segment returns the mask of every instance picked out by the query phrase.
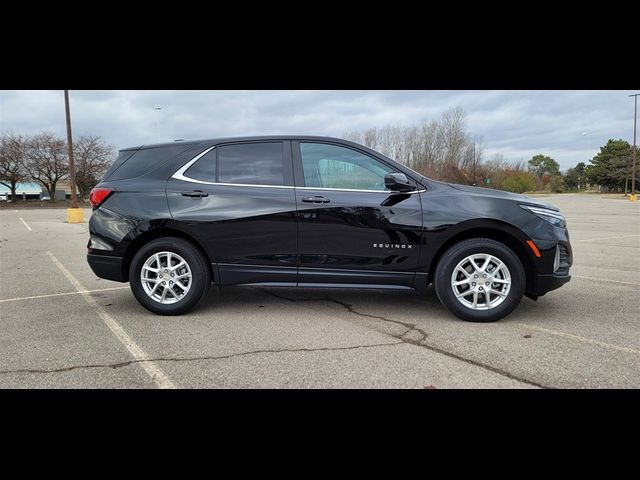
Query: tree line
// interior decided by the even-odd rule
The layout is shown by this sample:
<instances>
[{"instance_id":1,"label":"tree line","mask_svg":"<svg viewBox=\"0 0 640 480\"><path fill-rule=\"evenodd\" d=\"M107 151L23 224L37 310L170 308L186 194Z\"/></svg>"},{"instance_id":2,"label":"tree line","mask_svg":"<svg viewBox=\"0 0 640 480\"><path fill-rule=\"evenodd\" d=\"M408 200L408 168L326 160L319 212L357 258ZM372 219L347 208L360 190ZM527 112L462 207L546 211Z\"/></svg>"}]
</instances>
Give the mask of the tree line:
<instances>
[{"instance_id":1,"label":"tree line","mask_svg":"<svg viewBox=\"0 0 640 480\"><path fill-rule=\"evenodd\" d=\"M557 162L547 156L546 168L552 170L554 176L557 180L554 185L553 181L551 185L553 191L560 191L564 188L572 190L581 190L598 185L599 190L623 192L635 191L631 185L632 169L632 158L633 148L627 141L620 139L610 139L606 143L594 157L588 160L588 164L581 162L570 168L563 175L559 170ZM636 188L637 190L638 179L636 179Z\"/></svg>"},{"instance_id":2,"label":"tree line","mask_svg":"<svg viewBox=\"0 0 640 480\"><path fill-rule=\"evenodd\" d=\"M404 127L398 126L376 127L361 131L348 132L344 138L372 148L430 178L455 183L484 186L518 192L522 192L536 189L536 185L542 181L529 171L524 161L514 162L506 160L502 154L497 153L485 159L484 149L480 138L474 136L466 129L466 114L460 107L447 110L438 119L423 121L420 125Z\"/></svg>"},{"instance_id":3,"label":"tree line","mask_svg":"<svg viewBox=\"0 0 640 480\"><path fill-rule=\"evenodd\" d=\"M527 161L508 161L499 152L485 159L481 138L472 135L466 128L464 110L458 107L447 110L438 119L423 121L420 125L404 127L400 126L375 127L362 131L346 132L344 138L372 148L430 178L454 183L483 186L515 192L540 191L561 192L567 189L584 189L587 183L603 186L610 190L627 191L631 169L631 147L628 142L621 140L610 140L588 164L581 162L563 174L557 161L548 155L537 154Z\"/></svg>"},{"instance_id":4,"label":"tree line","mask_svg":"<svg viewBox=\"0 0 640 480\"><path fill-rule=\"evenodd\" d=\"M11 133L6 133L0 136L0 183L11 190L12 201L16 201L16 187L19 182L37 182L45 189L51 201L55 201L55 192L59 182L69 177L69 167L67 141L48 132L44 132L31 136L15 135ZM83 135L73 142L76 184L81 202L100 180L114 159L114 149L97 136Z\"/></svg>"},{"instance_id":5,"label":"tree line","mask_svg":"<svg viewBox=\"0 0 640 480\"><path fill-rule=\"evenodd\" d=\"M519 193L536 190L559 192L569 189L584 189L586 184L599 185L610 191L630 191L632 147L627 141L610 139L590 161L588 165L582 162L562 173L558 162L546 155L539 154L526 161L509 162L499 152L485 159L481 140L468 132L465 123L465 113L460 107L445 111L440 118L409 127L391 126L347 133L345 138L365 145L384 154L430 178L443 181L501 189ZM16 187L19 182L32 181L41 184L51 200L55 202L55 193L58 182L68 179L69 171L66 140L47 132L31 136L25 136L6 133L0 136L0 183L10 189L12 200L16 201ZM115 158L115 150L98 136L86 135L78 138L74 143L74 156L76 171L76 183L82 201L99 181Z\"/></svg>"}]
</instances>

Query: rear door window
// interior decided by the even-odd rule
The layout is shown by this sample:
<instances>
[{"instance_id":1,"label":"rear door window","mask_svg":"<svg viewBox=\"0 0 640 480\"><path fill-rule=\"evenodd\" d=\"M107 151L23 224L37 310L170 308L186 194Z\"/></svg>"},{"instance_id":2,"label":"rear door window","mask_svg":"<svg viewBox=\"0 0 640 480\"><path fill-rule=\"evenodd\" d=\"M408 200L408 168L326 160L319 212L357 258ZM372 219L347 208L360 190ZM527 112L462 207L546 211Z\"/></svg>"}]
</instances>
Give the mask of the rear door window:
<instances>
[{"instance_id":1,"label":"rear door window","mask_svg":"<svg viewBox=\"0 0 640 480\"><path fill-rule=\"evenodd\" d=\"M218 183L284 186L284 155L282 142L265 142L263 143L255 143L228 145L218 147Z\"/></svg>"}]
</instances>

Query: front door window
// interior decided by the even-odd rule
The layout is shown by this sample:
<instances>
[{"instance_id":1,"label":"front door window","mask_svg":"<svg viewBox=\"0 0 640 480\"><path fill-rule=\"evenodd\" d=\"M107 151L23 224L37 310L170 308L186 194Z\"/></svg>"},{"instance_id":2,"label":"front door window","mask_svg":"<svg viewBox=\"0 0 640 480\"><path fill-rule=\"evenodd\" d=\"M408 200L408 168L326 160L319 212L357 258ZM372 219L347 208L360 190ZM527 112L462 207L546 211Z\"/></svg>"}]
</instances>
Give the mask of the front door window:
<instances>
[{"instance_id":1,"label":"front door window","mask_svg":"<svg viewBox=\"0 0 640 480\"><path fill-rule=\"evenodd\" d=\"M339 189L385 191L384 177L395 170L371 157L352 149L328 144L312 143L300 143L304 177L306 187L311 187L323 189Z\"/></svg>"}]
</instances>

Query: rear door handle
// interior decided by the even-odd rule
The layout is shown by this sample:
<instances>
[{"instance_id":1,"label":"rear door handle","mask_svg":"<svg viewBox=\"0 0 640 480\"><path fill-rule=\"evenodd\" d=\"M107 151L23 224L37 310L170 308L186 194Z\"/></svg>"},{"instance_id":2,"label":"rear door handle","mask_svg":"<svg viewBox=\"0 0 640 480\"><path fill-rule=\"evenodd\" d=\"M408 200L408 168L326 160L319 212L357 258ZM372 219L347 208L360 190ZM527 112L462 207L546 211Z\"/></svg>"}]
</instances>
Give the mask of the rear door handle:
<instances>
[{"instance_id":1,"label":"rear door handle","mask_svg":"<svg viewBox=\"0 0 640 480\"><path fill-rule=\"evenodd\" d=\"M195 191L182 192L182 196L198 198L205 197L209 196L208 195L208 193L198 190L193 190Z\"/></svg>"},{"instance_id":2,"label":"rear door handle","mask_svg":"<svg viewBox=\"0 0 640 480\"><path fill-rule=\"evenodd\" d=\"M315 203L317 204L330 203L330 199L327 198L322 196L314 196L312 197L308 197L302 198L302 201L308 203Z\"/></svg>"}]
</instances>

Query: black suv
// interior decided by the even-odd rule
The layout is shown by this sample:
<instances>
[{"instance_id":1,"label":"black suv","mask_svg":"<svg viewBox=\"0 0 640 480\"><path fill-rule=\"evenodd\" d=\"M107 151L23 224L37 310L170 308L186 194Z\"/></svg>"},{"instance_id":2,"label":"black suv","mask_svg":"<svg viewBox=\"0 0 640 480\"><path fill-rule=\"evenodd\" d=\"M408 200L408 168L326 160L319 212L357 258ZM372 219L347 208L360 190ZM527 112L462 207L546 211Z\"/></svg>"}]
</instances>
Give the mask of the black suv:
<instances>
[{"instance_id":1,"label":"black suv","mask_svg":"<svg viewBox=\"0 0 640 480\"><path fill-rule=\"evenodd\" d=\"M139 303L154 313L169 315L185 313L194 307L214 282L217 286L234 285L381 288L425 290L433 282L439 300L456 316L469 321L494 321L510 313L525 294L533 300L569 281L572 254L564 218L554 206L523 196L495 190L436 182L362 145L334 138L302 136L228 138L125 148L90 197L94 209L89 226L88 262L97 276L129 284Z\"/></svg>"}]
</instances>

